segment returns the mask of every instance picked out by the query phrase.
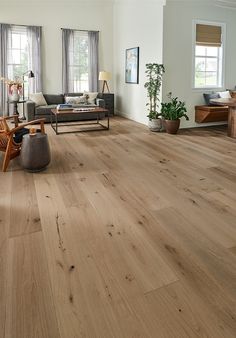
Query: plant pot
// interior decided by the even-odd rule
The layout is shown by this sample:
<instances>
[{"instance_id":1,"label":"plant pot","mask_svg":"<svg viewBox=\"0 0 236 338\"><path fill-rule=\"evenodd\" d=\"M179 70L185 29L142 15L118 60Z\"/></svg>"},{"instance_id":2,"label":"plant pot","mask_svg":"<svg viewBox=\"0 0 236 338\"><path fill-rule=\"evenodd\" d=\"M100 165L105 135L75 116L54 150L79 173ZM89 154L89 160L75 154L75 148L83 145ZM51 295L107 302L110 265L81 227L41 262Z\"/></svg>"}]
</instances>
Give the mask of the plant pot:
<instances>
[{"instance_id":1,"label":"plant pot","mask_svg":"<svg viewBox=\"0 0 236 338\"><path fill-rule=\"evenodd\" d=\"M151 131L155 132L160 131L162 127L162 123L161 119L152 119L148 121L148 126Z\"/></svg>"},{"instance_id":2,"label":"plant pot","mask_svg":"<svg viewBox=\"0 0 236 338\"><path fill-rule=\"evenodd\" d=\"M165 128L167 133L172 134L176 134L178 131L180 124L180 119L176 119L178 120L164 120L164 122Z\"/></svg>"}]
</instances>

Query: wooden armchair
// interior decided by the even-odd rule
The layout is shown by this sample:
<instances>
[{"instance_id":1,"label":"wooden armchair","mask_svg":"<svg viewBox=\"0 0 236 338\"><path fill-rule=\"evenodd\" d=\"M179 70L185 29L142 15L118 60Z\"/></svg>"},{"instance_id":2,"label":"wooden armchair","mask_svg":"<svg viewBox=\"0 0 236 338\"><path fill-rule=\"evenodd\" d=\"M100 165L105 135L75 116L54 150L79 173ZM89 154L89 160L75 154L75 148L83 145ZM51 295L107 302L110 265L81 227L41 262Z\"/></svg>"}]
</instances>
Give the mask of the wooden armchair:
<instances>
[{"instance_id":1,"label":"wooden armchair","mask_svg":"<svg viewBox=\"0 0 236 338\"><path fill-rule=\"evenodd\" d=\"M2 171L4 171L5 172L8 166L10 160L14 158L20 154L20 153L22 142L16 142L14 138L17 133L23 130L26 126L40 123L40 129L41 133L45 133L44 124L45 119L40 119L31 121L26 123L18 124L18 115L12 115L14 116L4 117L0 117L0 151L4 152L5 154L3 162ZM14 119L15 125L11 130L8 124L7 121L13 119Z\"/></svg>"}]
</instances>

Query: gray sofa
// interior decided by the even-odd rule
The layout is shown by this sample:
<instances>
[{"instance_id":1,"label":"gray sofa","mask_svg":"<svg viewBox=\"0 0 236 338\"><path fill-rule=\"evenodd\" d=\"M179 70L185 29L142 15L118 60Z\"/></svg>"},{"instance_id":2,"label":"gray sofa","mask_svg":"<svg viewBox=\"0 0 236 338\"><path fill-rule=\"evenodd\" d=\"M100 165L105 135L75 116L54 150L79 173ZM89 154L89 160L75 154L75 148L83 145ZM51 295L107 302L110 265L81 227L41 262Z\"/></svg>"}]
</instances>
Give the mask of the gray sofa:
<instances>
[{"instance_id":1,"label":"gray sofa","mask_svg":"<svg viewBox=\"0 0 236 338\"><path fill-rule=\"evenodd\" d=\"M43 94L44 97L48 105L40 106L36 106L34 102L29 100L25 104L25 113L27 121L31 121L40 118L45 118L46 122L50 122L50 115L51 109L56 108L58 104L62 104L65 103L65 96L82 96L84 93L69 93L65 94ZM96 119L97 115L92 113L82 113L74 115L62 116L60 118L61 121L85 120ZM95 105L96 105L105 109L106 105L105 100L101 97L104 95L99 93L95 101ZM73 105L73 107L90 107L94 105L88 104ZM104 117L101 113L100 119Z\"/></svg>"}]
</instances>

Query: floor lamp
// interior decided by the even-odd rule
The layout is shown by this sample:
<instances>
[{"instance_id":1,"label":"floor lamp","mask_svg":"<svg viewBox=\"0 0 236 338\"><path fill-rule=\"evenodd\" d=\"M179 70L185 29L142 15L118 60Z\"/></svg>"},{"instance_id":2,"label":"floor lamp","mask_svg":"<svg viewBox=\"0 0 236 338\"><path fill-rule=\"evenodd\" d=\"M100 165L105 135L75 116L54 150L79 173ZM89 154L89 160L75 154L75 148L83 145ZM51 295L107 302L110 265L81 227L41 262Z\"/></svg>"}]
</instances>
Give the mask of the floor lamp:
<instances>
[{"instance_id":1,"label":"floor lamp","mask_svg":"<svg viewBox=\"0 0 236 338\"><path fill-rule=\"evenodd\" d=\"M110 93L107 81L111 79L111 73L105 71L101 71L100 73L99 71L99 80L103 81L102 93L104 93L105 89L106 86L108 93Z\"/></svg>"},{"instance_id":2,"label":"floor lamp","mask_svg":"<svg viewBox=\"0 0 236 338\"><path fill-rule=\"evenodd\" d=\"M28 70L22 74L23 83L22 84L22 93L23 91L22 101L26 100L25 99L24 84L24 77L26 76L29 78L27 79L32 78L34 78L35 77L33 72L32 70ZM23 118L25 121L26 117L25 119L24 106L24 101L23 104ZM28 84L28 98L29 96L29 82Z\"/></svg>"}]
</instances>

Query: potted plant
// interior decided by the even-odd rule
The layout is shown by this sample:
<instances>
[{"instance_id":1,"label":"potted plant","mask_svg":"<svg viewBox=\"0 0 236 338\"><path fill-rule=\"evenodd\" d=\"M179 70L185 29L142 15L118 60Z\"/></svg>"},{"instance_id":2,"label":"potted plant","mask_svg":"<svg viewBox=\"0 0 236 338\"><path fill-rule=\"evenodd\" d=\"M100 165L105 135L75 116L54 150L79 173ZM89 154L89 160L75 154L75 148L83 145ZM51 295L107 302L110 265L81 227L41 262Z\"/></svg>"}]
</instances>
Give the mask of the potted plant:
<instances>
[{"instance_id":1,"label":"potted plant","mask_svg":"<svg viewBox=\"0 0 236 338\"><path fill-rule=\"evenodd\" d=\"M172 97L172 93L170 92L167 96L169 99L169 101L165 103L161 103L161 115L164 121L164 125L167 132L167 133L172 134L176 134L179 128L180 124L180 118L185 117L187 121L189 118L186 113L187 111L186 107L185 102L178 100L178 97Z\"/></svg>"},{"instance_id":2,"label":"potted plant","mask_svg":"<svg viewBox=\"0 0 236 338\"><path fill-rule=\"evenodd\" d=\"M159 117L160 116L160 112L158 111L159 105L158 106L160 90L162 82L162 76L165 71L163 64L151 63L147 64L146 65L146 70L145 72L147 76L147 81L144 86L147 90L147 95L149 99L149 102L145 105L148 106L148 110L149 112L147 116L149 119L149 124L148 124L151 131L160 131L162 127L161 120Z\"/></svg>"}]
</instances>

